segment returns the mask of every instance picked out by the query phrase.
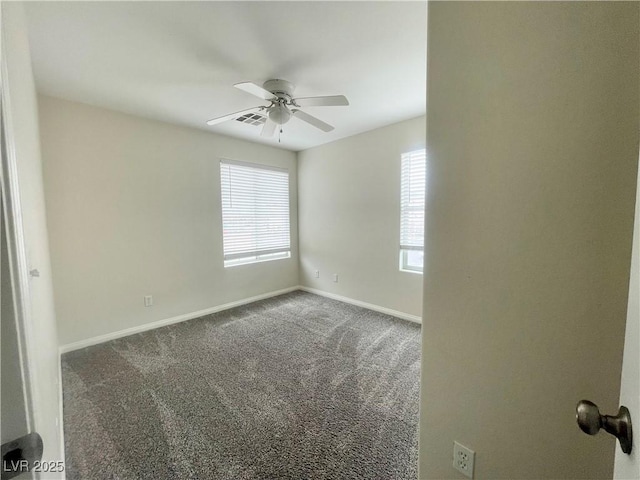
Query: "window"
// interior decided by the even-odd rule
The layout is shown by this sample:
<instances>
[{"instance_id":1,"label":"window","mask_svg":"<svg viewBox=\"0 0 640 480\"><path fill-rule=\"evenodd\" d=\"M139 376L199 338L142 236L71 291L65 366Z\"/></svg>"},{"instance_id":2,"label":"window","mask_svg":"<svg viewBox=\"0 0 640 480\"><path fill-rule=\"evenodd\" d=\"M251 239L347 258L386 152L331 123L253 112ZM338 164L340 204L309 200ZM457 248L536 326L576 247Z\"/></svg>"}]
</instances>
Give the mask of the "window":
<instances>
[{"instance_id":1,"label":"window","mask_svg":"<svg viewBox=\"0 0 640 480\"><path fill-rule=\"evenodd\" d=\"M402 154L401 161L401 217L400 248L400 269L404 271L423 272L424 244L424 221L426 178L426 150L423 149Z\"/></svg>"},{"instance_id":2,"label":"window","mask_svg":"<svg viewBox=\"0 0 640 480\"><path fill-rule=\"evenodd\" d=\"M222 160L220 165L224 259L224 267L290 257L289 176L288 170L278 168L226 160Z\"/></svg>"}]
</instances>

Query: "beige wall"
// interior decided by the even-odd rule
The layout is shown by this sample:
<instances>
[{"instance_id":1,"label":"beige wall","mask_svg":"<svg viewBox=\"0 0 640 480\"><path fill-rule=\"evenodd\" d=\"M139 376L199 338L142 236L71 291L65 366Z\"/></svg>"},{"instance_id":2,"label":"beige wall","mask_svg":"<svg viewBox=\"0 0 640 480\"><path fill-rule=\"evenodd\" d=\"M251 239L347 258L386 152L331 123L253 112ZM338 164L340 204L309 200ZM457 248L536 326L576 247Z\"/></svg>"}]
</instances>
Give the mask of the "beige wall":
<instances>
[{"instance_id":1,"label":"beige wall","mask_svg":"<svg viewBox=\"0 0 640 480\"><path fill-rule=\"evenodd\" d=\"M298 285L296 157L295 153L213 134L156 122L85 105L41 96L39 100L47 203L60 340L62 345ZM284 167L290 170L292 257L288 259L227 268L223 268L219 173L219 161L221 157ZM154 295L154 307L144 308L143 295Z\"/></svg>"},{"instance_id":2,"label":"beige wall","mask_svg":"<svg viewBox=\"0 0 640 480\"><path fill-rule=\"evenodd\" d=\"M300 152L299 157L299 203L300 279L302 285L416 316L421 316L422 296L422 275L399 271L400 156L404 152L425 147L425 117L419 117ZM333 273L338 273L339 283L333 283ZM315 269L320 271L320 278L314 278Z\"/></svg>"},{"instance_id":3,"label":"beige wall","mask_svg":"<svg viewBox=\"0 0 640 480\"><path fill-rule=\"evenodd\" d=\"M28 429L39 432L44 442L43 460L54 461L65 459L62 430L59 359L57 344L57 332L46 216L37 110L37 102L23 7L21 3L2 2L1 9L2 80L3 120L6 130L7 162L3 161L3 181L12 184L7 190L11 199L6 205L12 212L12 239L9 244L12 260L16 260L14 272L21 296L17 313L22 339L21 346L26 357L27 387L30 404L27 408ZM34 269L39 271L39 277L30 277L27 272ZM42 478L60 477L43 473ZM3 321L12 321L3 317Z\"/></svg>"},{"instance_id":4,"label":"beige wall","mask_svg":"<svg viewBox=\"0 0 640 480\"><path fill-rule=\"evenodd\" d=\"M420 459L420 478L465 478L451 467L454 439L476 451L476 478L612 478L615 439L604 433L589 438L575 424L575 403L584 397L597 403L605 414L617 411L628 286L638 152L639 49L638 3L596 2L432 2L429 6L427 143L429 147L426 258L424 294Z\"/></svg>"}]
</instances>

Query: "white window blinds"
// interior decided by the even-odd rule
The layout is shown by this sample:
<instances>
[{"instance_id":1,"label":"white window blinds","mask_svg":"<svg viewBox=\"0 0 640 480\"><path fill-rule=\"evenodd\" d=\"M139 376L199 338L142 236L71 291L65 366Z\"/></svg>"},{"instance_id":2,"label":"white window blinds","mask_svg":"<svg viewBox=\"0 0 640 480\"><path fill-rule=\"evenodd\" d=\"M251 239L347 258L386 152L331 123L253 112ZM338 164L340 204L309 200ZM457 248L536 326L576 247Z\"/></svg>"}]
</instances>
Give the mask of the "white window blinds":
<instances>
[{"instance_id":1,"label":"white window blinds","mask_svg":"<svg viewBox=\"0 0 640 480\"><path fill-rule=\"evenodd\" d=\"M233 161L223 160L220 165L224 257L225 265L244 259L249 262L272 258L288 257L290 250L289 181L289 172L283 169Z\"/></svg>"},{"instance_id":2,"label":"white window blinds","mask_svg":"<svg viewBox=\"0 0 640 480\"><path fill-rule=\"evenodd\" d=\"M401 220L400 249L407 251L415 250L424 251L424 220L426 177L426 150L423 149L402 154L401 161Z\"/></svg>"}]
</instances>

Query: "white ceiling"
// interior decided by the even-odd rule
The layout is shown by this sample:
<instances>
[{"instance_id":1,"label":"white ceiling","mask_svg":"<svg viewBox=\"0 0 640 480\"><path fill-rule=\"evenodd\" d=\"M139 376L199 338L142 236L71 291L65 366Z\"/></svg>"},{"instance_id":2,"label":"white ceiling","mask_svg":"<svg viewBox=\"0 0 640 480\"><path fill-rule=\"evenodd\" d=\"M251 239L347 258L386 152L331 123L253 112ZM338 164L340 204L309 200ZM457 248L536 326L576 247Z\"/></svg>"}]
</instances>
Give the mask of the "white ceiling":
<instances>
[{"instance_id":1,"label":"white ceiling","mask_svg":"<svg viewBox=\"0 0 640 480\"><path fill-rule=\"evenodd\" d=\"M37 88L44 94L104 107L145 117L215 132L298 151L424 114L426 107L426 2L264 2L46 2L26 2L29 33ZM346 95L351 105L347 107L306 107L305 111L335 126L335 131L326 134L295 118L285 125L281 140L260 138L260 128L232 121L211 127L205 124L206 120L246 108L267 103L233 87L238 82L251 81L260 85L269 78L283 78L298 85L294 96Z\"/></svg>"}]
</instances>

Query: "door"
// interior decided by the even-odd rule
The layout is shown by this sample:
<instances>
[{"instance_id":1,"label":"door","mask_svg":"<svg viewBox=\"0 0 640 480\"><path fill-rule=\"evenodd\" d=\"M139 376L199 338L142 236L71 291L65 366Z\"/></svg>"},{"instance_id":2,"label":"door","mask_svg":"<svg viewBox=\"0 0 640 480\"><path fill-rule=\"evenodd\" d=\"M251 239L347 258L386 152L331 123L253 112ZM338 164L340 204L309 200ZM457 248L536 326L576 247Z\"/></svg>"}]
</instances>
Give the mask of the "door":
<instances>
[{"instance_id":1,"label":"door","mask_svg":"<svg viewBox=\"0 0 640 480\"><path fill-rule=\"evenodd\" d=\"M64 460L62 429L62 401L60 385L60 365L53 296L39 139L37 99L32 69L24 10L22 2L0 2L0 33L1 100L2 160L1 178L5 228L2 233L6 248L7 264L10 274L8 278L2 275L2 408L5 409L5 395L13 395L16 420L9 430L5 430L5 410L3 410L2 441L15 439L4 435L19 435L25 429L30 432L38 432L44 441L43 468L38 478L64 478L59 462ZM13 300L10 305L5 305L5 291L11 291ZM5 321L5 314L15 317L13 322ZM7 377L5 378L5 357L7 357ZM9 382L10 388L5 386L5 381Z\"/></svg>"},{"instance_id":2,"label":"door","mask_svg":"<svg viewBox=\"0 0 640 480\"><path fill-rule=\"evenodd\" d=\"M619 479L640 479L640 457L638 453L640 446L640 164L636 192L636 198L635 217L628 306L620 397L620 404L629 407L632 423L634 427L634 445L630 455L625 455L618 447L616 450L614 478Z\"/></svg>"},{"instance_id":3,"label":"door","mask_svg":"<svg viewBox=\"0 0 640 480\"><path fill-rule=\"evenodd\" d=\"M0 200L0 265L1 303L0 324L1 356L0 360L1 370L0 408L1 412L0 421L0 443L5 444L25 435L30 431L28 419L25 384L23 380L23 365L20 354L13 282L11 280L10 254L7 239L8 229L4 197L4 188ZM3 134L2 143L2 159L6 158ZM7 465L3 464L0 468L4 469Z\"/></svg>"}]
</instances>

